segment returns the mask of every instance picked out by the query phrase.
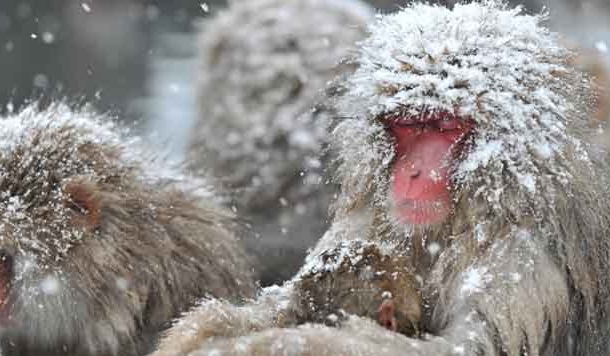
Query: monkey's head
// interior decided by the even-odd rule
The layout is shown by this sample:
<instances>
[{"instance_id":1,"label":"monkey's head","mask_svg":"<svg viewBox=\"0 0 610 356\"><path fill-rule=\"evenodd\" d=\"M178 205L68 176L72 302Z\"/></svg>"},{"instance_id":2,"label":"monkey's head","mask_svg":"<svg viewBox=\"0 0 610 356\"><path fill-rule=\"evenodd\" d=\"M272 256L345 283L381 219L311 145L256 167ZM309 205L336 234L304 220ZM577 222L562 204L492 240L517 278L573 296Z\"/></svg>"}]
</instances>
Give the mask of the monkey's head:
<instances>
[{"instance_id":1,"label":"monkey's head","mask_svg":"<svg viewBox=\"0 0 610 356\"><path fill-rule=\"evenodd\" d=\"M339 178L344 190L337 204L337 215L375 205L376 217L388 222L395 230L442 229L445 235L459 234L467 224L471 232L477 224L495 221L535 221L544 216L562 200L560 193L577 191L582 182L592 176L589 148L580 141L591 108L590 79L570 68L569 60L573 53L561 46L558 37L540 25L544 15L524 15L521 8L508 8L502 1L485 1L478 3L456 5L454 9L413 3L400 12L380 17L370 29L370 37L361 43L359 54L354 58L359 68L343 84L344 93L336 100L340 113L333 135L340 157Z\"/></svg>"},{"instance_id":2,"label":"monkey's head","mask_svg":"<svg viewBox=\"0 0 610 356\"><path fill-rule=\"evenodd\" d=\"M345 71L346 65L335 66L348 53L355 41L362 38L365 25L374 12L360 0L342 1L292 0L249 0L230 2L230 8L205 25L200 42L201 57L198 93L200 105L199 126L192 137L191 148L192 159L197 168L212 168L229 189L244 189L236 195L238 203L251 207L267 207L277 203L282 197L291 200L317 193L321 189L322 169L319 157L325 143L324 123L330 114L326 108L311 110L322 96L326 83ZM287 192L286 187L294 187L295 192Z\"/></svg>"},{"instance_id":3,"label":"monkey's head","mask_svg":"<svg viewBox=\"0 0 610 356\"><path fill-rule=\"evenodd\" d=\"M163 273L166 269L183 268L170 257L182 254L175 244L184 243L187 250L200 249L195 240L178 242L183 236L175 231L189 226L177 211L189 212L195 221L202 219L194 209L184 209L185 201L176 185L175 191L171 188L179 176L168 175L148 160L149 156L139 143L110 121L104 121L87 109L73 110L62 104L54 104L40 112L34 105L0 120L0 332L4 353L43 354L57 349L76 354L115 354L120 344L130 344L136 338L135 331L156 317L154 313L155 294L164 299L169 285L176 289L168 300L158 303L171 310L174 296L180 296L189 288L176 281L175 276ZM144 312L151 307L150 316Z\"/></svg>"}]
</instances>

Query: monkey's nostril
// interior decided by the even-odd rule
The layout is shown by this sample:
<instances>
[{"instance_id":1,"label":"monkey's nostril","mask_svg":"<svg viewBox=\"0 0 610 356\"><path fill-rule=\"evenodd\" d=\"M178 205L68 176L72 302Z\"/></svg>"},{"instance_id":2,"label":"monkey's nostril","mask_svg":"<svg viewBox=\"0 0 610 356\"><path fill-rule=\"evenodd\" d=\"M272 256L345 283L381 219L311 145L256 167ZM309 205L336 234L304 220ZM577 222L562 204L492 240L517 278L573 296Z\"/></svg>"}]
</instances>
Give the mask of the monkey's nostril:
<instances>
[{"instance_id":1,"label":"monkey's nostril","mask_svg":"<svg viewBox=\"0 0 610 356\"><path fill-rule=\"evenodd\" d=\"M412 168L409 173L409 177L414 178L416 178L420 176L421 174L421 170L413 167Z\"/></svg>"},{"instance_id":2,"label":"monkey's nostril","mask_svg":"<svg viewBox=\"0 0 610 356\"><path fill-rule=\"evenodd\" d=\"M422 165L422 161L421 158L418 158L414 159L412 164L410 165L408 173L409 177L414 178L416 178L420 176L422 171L421 169Z\"/></svg>"}]
</instances>

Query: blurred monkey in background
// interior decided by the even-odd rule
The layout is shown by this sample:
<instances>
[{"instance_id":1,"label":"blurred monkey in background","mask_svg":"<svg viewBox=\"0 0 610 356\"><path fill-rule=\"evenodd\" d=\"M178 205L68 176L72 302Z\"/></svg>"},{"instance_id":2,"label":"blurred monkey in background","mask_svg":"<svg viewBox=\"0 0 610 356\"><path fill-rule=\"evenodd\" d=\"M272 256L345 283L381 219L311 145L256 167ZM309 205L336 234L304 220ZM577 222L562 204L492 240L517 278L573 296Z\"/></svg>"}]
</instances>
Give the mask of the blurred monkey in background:
<instances>
[{"instance_id":1,"label":"blurred monkey in background","mask_svg":"<svg viewBox=\"0 0 610 356\"><path fill-rule=\"evenodd\" d=\"M328 118L334 112L319 102L328 82L352 69L348 63L337 65L349 52L355 42L363 37L366 23L373 18L373 10L359 0L230 0L229 8L205 24L200 40L201 59L198 70L198 87L199 115L191 134L188 158L194 171L209 170L222 185L221 190L230 193L231 205L239 215L251 224L244 239L247 246L260 260L261 284L266 285L289 279L302 262L307 248L312 247L327 227L328 206L336 189L329 181L324 169L328 158L325 154Z\"/></svg>"}]
</instances>

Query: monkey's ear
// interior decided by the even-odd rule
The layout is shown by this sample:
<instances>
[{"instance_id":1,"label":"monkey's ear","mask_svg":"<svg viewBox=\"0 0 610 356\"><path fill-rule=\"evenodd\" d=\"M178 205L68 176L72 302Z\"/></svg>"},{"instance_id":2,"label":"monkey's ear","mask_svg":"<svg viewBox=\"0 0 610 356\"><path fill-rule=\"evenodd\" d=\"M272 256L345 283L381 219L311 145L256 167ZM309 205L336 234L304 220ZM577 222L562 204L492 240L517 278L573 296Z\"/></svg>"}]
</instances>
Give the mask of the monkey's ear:
<instances>
[{"instance_id":1,"label":"monkey's ear","mask_svg":"<svg viewBox=\"0 0 610 356\"><path fill-rule=\"evenodd\" d=\"M94 184L83 178L78 177L70 179L65 182L62 189L64 193L64 205L71 210L72 216L72 224L75 226L80 226L89 232L93 232L99 228L101 223L101 213L102 205L98 187Z\"/></svg>"}]
</instances>

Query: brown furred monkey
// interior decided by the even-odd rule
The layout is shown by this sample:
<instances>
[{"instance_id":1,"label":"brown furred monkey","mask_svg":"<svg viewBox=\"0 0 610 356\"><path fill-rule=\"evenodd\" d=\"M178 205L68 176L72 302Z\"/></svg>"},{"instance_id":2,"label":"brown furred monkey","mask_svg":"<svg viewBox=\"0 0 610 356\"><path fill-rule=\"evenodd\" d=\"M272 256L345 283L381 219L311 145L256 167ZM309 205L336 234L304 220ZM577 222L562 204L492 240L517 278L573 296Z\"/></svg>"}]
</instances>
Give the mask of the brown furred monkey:
<instances>
[{"instance_id":1,"label":"brown furred monkey","mask_svg":"<svg viewBox=\"0 0 610 356\"><path fill-rule=\"evenodd\" d=\"M296 294L291 298L295 304L295 323L317 322L332 325L340 323L346 315L356 315L378 320L380 324L391 330L410 336L419 336L421 329L423 302L419 290L420 284L415 274L408 254L379 246L373 242L351 241L324 252L320 257L317 265L325 268L314 268L301 273L294 287Z\"/></svg>"},{"instance_id":2,"label":"brown furred monkey","mask_svg":"<svg viewBox=\"0 0 610 356\"><path fill-rule=\"evenodd\" d=\"M194 180L160 164L142 146L137 138L130 138L123 129L95 114L89 108L71 109L66 104L53 104L41 111L35 104L0 120L0 247L0 339L3 355L36 356L74 355L87 356L142 355L149 351L158 332L169 325L169 321L199 298L207 295L236 300L252 297L256 289L249 262L234 236L226 229L232 222L232 216L214 203L214 198L200 180Z\"/></svg>"},{"instance_id":3,"label":"brown furred monkey","mask_svg":"<svg viewBox=\"0 0 610 356\"><path fill-rule=\"evenodd\" d=\"M217 17L205 23L199 43L201 57L198 70L198 89L199 115L189 143L189 160L194 171L209 169L223 186L218 190L231 192L231 204L240 216L253 226L243 239L249 251L259 258L258 266L262 285L280 283L294 276L305 256L307 248L312 248L328 227L328 209L335 190L324 171L327 120L334 113L321 105L317 109L311 110L323 96L326 83L354 68L348 64L336 65L350 51L356 41L363 38L365 25L373 16L373 10L360 0L229 0L229 8L219 13Z\"/></svg>"},{"instance_id":4,"label":"brown furred monkey","mask_svg":"<svg viewBox=\"0 0 610 356\"><path fill-rule=\"evenodd\" d=\"M583 139L589 136L589 121L594 103L590 79L570 66L571 52L562 46L557 36L540 25L545 16L523 14L522 8L508 8L502 1L488 0L447 8L414 3L397 13L379 17L356 59L360 67L344 83L345 91L337 103L341 115L332 136L342 162L337 173L342 186L332 225L302 270L325 267L315 264L318 256L341 241L357 239L392 245L410 254L423 283L425 341L390 332L373 322L353 316L335 328L317 324L291 325L295 281L279 289L270 289L255 303L240 307L217 301L206 302L171 329L156 355L345 355L356 356L393 355L578 356L607 355L609 351L610 269L608 168L604 157Z\"/></svg>"}]
</instances>

